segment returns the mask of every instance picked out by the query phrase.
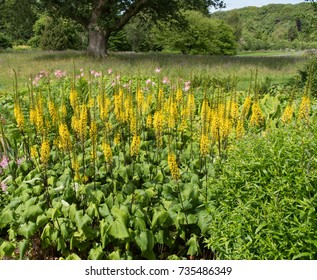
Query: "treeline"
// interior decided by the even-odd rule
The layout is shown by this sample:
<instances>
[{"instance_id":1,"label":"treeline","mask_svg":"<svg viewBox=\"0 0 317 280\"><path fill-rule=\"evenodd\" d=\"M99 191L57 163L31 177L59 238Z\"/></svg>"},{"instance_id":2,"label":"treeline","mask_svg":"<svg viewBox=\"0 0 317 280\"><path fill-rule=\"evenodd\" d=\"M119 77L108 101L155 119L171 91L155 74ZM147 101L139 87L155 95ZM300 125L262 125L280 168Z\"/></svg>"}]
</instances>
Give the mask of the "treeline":
<instances>
[{"instance_id":1,"label":"treeline","mask_svg":"<svg viewBox=\"0 0 317 280\"><path fill-rule=\"evenodd\" d=\"M212 16L218 19L223 20L229 24L234 30L239 50L257 50L296 49L313 49L317 48L317 42L316 13L310 3L301 3L296 5L288 4L272 4L261 7L253 7L253 6L227 11L215 12Z\"/></svg>"},{"instance_id":2,"label":"treeline","mask_svg":"<svg viewBox=\"0 0 317 280\"><path fill-rule=\"evenodd\" d=\"M113 51L126 51L145 52L156 51L173 53L196 54L233 55L240 50L295 49L308 49L317 48L317 32L314 11L309 3L303 3L295 5L287 4L273 4L261 7L249 7L228 11L220 11L207 15L194 10L182 12L182 17L165 20L158 20L154 22L145 14L141 14L134 18L120 31L111 36L108 43L107 49ZM0 1L0 48L4 49L22 45L27 47L48 50L61 50L70 49L83 50L87 48L88 41L87 31L77 23L67 18L53 18L36 5L29 5L33 1L21 0L19 1Z\"/></svg>"},{"instance_id":3,"label":"treeline","mask_svg":"<svg viewBox=\"0 0 317 280\"><path fill-rule=\"evenodd\" d=\"M134 51L139 52L160 51L190 54L201 54L232 55L236 53L237 44L234 36L234 32L230 25L224 21L205 15L200 12L191 10L182 12L182 17L166 20L159 20L154 22L144 14L135 17L123 29L111 36L108 43L107 49L113 51ZM72 49L81 50L87 48L87 31L78 24L67 18L53 18L45 13L39 13L35 10L24 11L23 15L28 18L29 22L27 26L18 20L14 20L17 14L12 11L19 9L21 3L16 7L11 7L3 18L0 15L0 48L7 48L16 45L26 45L33 48L39 48L45 50L57 50Z\"/></svg>"}]
</instances>

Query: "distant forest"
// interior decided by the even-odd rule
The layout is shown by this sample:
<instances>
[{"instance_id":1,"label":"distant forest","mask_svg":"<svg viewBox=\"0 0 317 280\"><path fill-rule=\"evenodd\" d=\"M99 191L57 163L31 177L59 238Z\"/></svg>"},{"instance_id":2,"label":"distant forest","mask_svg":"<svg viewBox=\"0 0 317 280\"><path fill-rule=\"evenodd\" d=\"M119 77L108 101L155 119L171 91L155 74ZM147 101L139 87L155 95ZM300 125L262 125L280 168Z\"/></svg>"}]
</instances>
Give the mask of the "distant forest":
<instances>
[{"instance_id":1,"label":"distant forest","mask_svg":"<svg viewBox=\"0 0 317 280\"><path fill-rule=\"evenodd\" d=\"M269 49L273 50L280 49L317 49L317 34L316 15L310 3L301 3L296 5L288 4L272 4L261 7L256 7L252 6L228 11L221 11L213 13L212 17L223 20L229 24L234 30L235 36L240 50L265 50Z\"/></svg>"},{"instance_id":2,"label":"distant forest","mask_svg":"<svg viewBox=\"0 0 317 280\"><path fill-rule=\"evenodd\" d=\"M274 50L292 49L296 50L311 49L317 49L317 12L310 3L294 4L272 4L261 7L249 7L227 11L218 11L211 14L202 13L196 10L181 11L182 17L153 21L145 14L141 13L135 17L121 30L112 35L107 43L107 48L111 51L159 52L193 54L234 55L239 51ZM49 50L61 50L70 49L83 50L87 48L87 31L69 18L54 18L46 11L30 4L33 1L22 0L18 1L0 1L0 49L15 48L25 48Z\"/></svg>"}]
</instances>

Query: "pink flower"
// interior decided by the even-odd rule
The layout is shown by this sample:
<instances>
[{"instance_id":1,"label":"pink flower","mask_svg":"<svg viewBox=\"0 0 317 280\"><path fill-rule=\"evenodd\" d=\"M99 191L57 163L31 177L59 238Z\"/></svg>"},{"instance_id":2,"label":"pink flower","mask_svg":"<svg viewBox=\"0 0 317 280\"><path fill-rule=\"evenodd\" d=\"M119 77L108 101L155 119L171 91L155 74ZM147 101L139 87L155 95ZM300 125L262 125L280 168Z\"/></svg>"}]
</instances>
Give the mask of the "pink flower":
<instances>
[{"instance_id":1,"label":"pink flower","mask_svg":"<svg viewBox=\"0 0 317 280\"><path fill-rule=\"evenodd\" d=\"M24 157L16 159L16 162L18 166L22 164L24 162L25 158L26 157Z\"/></svg>"},{"instance_id":2,"label":"pink flower","mask_svg":"<svg viewBox=\"0 0 317 280\"><path fill-rule=\"evenodd\" d=\"M61 70L56 70L54 73L55 77L59 79L60 79L66 76L66 72Z\"/></svg>"},{"instance_id":3,"label":"pink flower","mask_svg":"<svg viewBox=\"0 0 317 280\"><path fill-rule=\"evenodd\" d=\"M190 81L186 81L185 84L184 91L188 91L190 88L191 81L190 83Z\"/></svg>"},{"instance_id":4,"label":"pink flower","mask_svg":"<svg viewBox=\"0 0 317 280\"><path fill-rule=\"evenodd\" d=\"M167 84L170 83L169 79L166 77L164 77L162 81L163 84Z\"/></svg>"},{"instance_id":5,"label":"pink flower","mask_svg":"<svg viewBox=\"0 0 317 280\"><path fill-rule=\"evenodd\" d=\"M96 78L101 76L101 72L98 72L94 70L91 70L90 72L92 76L94 76Z\"/></svg>"},{"instance_id":6,"label":"pink flower","mask_svg":"<svg viewBox=\"0 0 317 280\"><path fill-rule=\"evenodd\" d=\"M152 82L151 79L147 79L149 80L146 80L146 85L148 85Z\"/></svg>"},{"instance_id":7,"label":"pink flower","mask_svg":"<svg viewBox=\"0 0 317 280\"><path fill-rule=\"evenodd\" d=\"M9 158L5 156L2 158L2 161L0 163L1 168L4 169L8 166L9 160Z\"/></svg>"},{"instance_id":8,"label":"pink flower","mask_svg":"<svg viewBox=\"0 0 317 280\"><path fill-rule=\"evenodd\" d=\"M162 72L161 71L161 68L156 68L155 72L158 73Z\"/></svg>"},{"instance_id":9,"label":"pink flower","mask_svg":"<svg viewBox=\"0 0 317 280\"><path fill-rule=\"evenodd\" d=\"M111 75L113 71L110 67L108 70L107 70L109 75Z\"/></svg>"},{"instance_id":10,"label":"pink flower","mask_svg":"<svg viewBox=\"0 0 317 280\"><path fill-rule=\"evenodd\" d=\"M1 182L0 185L3 192L6 192L7 186L5 183Z\"/></svg>"}]
</instances>

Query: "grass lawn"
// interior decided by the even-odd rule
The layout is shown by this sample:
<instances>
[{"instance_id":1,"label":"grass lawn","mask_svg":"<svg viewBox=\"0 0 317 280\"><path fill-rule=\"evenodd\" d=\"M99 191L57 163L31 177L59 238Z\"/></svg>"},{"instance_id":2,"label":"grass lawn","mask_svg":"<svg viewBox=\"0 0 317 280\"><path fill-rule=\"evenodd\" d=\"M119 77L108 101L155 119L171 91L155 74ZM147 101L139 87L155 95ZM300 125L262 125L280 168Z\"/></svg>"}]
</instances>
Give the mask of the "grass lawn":
<instances>
[{"instance_id":1,"label":"grass lawn","mask_svg":"<svg viewBox=\"0 0 317 280\"><path fill-rule=\"evenodd\" d=\"M238 89L243 90L248 88L251 72L257 69L259 80L264 81L267 77L273 84L278 84L287 83L291 78L295 76L307 57L303 56L286 55L280 56L265 55L262 53L244 53L234 57L224 56L183 55L152 53L145 54L137 53L112 53L108 58L102 59L95 59L88 56L83 52L73 51L64 51L60 52L31 50L25 51L12 51L0 52L0 64L1 68L0 77L0 90L10 90L12 87L14 74L13 69L17 72L19 82L27 82L30 77L35 75L42 70L47 71L51 73L58 69L71 73L75 67L76 71L81 68L88 70L105 71L110 68L117 72L120 75L142 75L151 76L157 67L162 68L162 74L172 78L182 78L198 82L198 83L206 79L232 77L238 77Z\"/></svg>"}]
</instances>

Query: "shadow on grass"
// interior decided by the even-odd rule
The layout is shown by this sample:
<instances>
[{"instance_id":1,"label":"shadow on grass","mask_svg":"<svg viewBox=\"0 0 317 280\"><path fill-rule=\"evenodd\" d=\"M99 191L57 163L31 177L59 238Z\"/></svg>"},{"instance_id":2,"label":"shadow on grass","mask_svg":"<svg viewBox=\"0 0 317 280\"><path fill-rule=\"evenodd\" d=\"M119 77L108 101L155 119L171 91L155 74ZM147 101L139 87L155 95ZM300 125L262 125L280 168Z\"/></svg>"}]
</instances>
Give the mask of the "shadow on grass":
<instances>
[{"instance_id":1,"label":"shadow on grass","mask_svg":"<svg viewBox=\"0 0 317 280\"><path fill-rule=\"evenodd\" d=\"M66 50L68 51L41 51L37 52L35 56L30 59L35 60L43 61L47 60L51 61L54 60L67 60L76 59L84 57L88 57L87 53L84 51Z\"/></svg>"}]
</instances>

